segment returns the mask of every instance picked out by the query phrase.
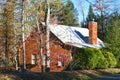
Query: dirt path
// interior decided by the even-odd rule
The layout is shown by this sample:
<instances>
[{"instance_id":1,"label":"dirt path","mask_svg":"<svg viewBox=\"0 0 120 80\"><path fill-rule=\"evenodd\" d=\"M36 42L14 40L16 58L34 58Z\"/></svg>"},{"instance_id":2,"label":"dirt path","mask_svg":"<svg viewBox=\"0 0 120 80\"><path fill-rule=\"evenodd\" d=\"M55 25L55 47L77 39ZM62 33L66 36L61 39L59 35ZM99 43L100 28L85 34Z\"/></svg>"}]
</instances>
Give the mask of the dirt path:
<instances>
[{"instance_id":1,"label":"dirt path","mask_svg":"<svg viewBox=\"0 0 120 80\"><path fill-rule=\"evenodd\" d=\"M115 74L117 75L107 77L101 78L97 78L92 80L120 80L120 74Z\"/></svg>"}]
</instances>

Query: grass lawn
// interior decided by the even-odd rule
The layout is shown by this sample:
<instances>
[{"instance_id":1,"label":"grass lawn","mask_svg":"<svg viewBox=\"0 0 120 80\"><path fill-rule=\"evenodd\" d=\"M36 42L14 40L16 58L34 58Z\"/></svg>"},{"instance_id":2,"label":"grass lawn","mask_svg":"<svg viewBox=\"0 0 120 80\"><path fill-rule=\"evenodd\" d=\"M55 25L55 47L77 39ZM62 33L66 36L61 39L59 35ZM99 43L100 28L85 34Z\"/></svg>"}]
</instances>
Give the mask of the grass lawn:
<instances>
[{"instance_id":1,"label":"grass lawn","mask_svg":"<svg viewBox=\"0 0 120 80\"><path fill-rule=\"evenodd\" d=\"M120 73L120 69L114 68L110 69L103 69L89 70L85 70L71 71L56 72L42 73L38 73L26 72L22 73L15 71L8 72L4 72L0 73L0 80L92 80L94 78L109 76L117 73Z\"/></svg>"}]
</instances>

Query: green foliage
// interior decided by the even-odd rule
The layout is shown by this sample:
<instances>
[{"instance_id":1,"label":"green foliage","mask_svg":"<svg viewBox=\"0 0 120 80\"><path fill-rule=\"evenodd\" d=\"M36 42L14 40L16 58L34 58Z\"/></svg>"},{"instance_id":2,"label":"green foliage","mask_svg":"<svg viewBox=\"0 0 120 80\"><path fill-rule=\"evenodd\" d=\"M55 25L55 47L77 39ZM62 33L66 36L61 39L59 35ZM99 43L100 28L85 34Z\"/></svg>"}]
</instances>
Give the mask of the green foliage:
<instances>
[{"instance_id":1,"label":"green foliage","mask_svg":"<svg viewBox=\"0 0 120 80\"><path fill-rule=\"evenodd\" d=\"M94 20L92 19L96 19L96 15L94 14L92 6L90 4L88 16L87 20L88 22Z\"/></svg>"},{"instance_id":2,"label":"green foliage","mask_svg":"<svg viewBox=\"0 0 120 80\"><path fill-rule=\"evenodd\" d=\"M116 66L117 62L114 55L111 53L103 49L102 50L90 48L81 48L83 49L79 49L75 55L74 53L74 61L76 61L76 64L74 65L74 69L88 69L103 68L111 68Z\"/></svg>"},{"instance_id":3,"label":"green foliage","mask_svg":"<svg viewBox=\"0 0 120 80\"><path fill-rule=\"evenodd\" d=\"M78 61L76 65L74 65L74 68L77 69L88 69L103 68L107 68L108 64L107 66L107 62L105 58L102 54L100 50L91 48L81 48L83 49L79 49L75 55L74 53L74 60L77 61Z\"/></svg>"},{"instance_id":4,"label":"green foliage","mask_svg":"<svg viewBox=\"0 0 120 80\"><path fill-rule=\"evenodd\" d=\"M50 0L50 22L52 23L56 22L55 23L66 25L73 26L78 26L78 14L77 9L75 9L74 5L70 0L66 0L64 4L64 1L60 0ZM42 12L43 15L40 16L41 20L44 21L45 21L46 11L46 2L44 1L42 1L41 11L42 10L40 13ZM40 4L38 3L37 3L38 5Z\"/></svg>"},{"instance_id":5,"label":"green foliage","mask_svg":"<svg viewBox=\"0 0 120 80\"><path fill-rule=\"evenodd\" d=\"M108 63L106 59L100 50L96 50L95 48L96 53L94 54L97 55L98 59L97 57L97 64L96 68L108 68Z\"/></svg>"},{"instance_id":6,"label":"green foliage","mask_svg":"<svg viewBox=\"0 0 120 80\"><path fill-rule=\"evenodd\" d=\"M105 50L101 50L103 54L107 61L109 69L110 68L115 67L117 63L117 62L114 55L112 53Z\"/></svg>"},{"instance_id":7,"label":"green foliage","mask_svg":"<svg viewBox=\"0 0 120 80\"><path fill-rule=\"evenodd\" d=\"M112 17L114 18L109 21L111 22L110 25L108 27L106 35L106 40L105 40L107 44L106 46L108 51L112 52L114 55L117 61L117 65L115 66L120 67L120 50L119 52L120 46L120 37L119 39L120 35L120 18L118 18L118 13L116 16L116 14Z\"/></svg>"},{"instance_id":8,"label":"green foliage","mask_svg":"<svg viewBox=\"0 0 120 80\"><path fill-rule=\"evenodd\" d=\"M113 46L110 47L110 45L107 49L113 53L115 57L115 58L117 61L116 67L118 67L119 69L120 65L120 57L119 46L118 47L113 45Z\"/></svg>"},{"instance_id":9,"label":"green foliage","mask_svg":"<svg viewBox=\"0 0 120 80\"><path fill-rule=\"evenodd\" d=\"M61 24L72 26L78 26L78 22L77 18L78 12L77 11L74 7L74 6L72 2L68 0L67 2L63 7L62 13L60 17L59 15L59 20L63 23Z\"/></svg>"},{"instance_id":10,"label":"green foliage","mask_svg":"<svg viewBox=\"0 0 120 80\"><path fill-rule=\"evenodd\" d=\"M84 24L85 22L80 23L82 24L82 27L88 28L88 23L91 21L93 21L93 18L96 22L96 15L94 13L92 6L90 4L88 14L86 18L86 24Z\"/></svg>"}]
</instances>

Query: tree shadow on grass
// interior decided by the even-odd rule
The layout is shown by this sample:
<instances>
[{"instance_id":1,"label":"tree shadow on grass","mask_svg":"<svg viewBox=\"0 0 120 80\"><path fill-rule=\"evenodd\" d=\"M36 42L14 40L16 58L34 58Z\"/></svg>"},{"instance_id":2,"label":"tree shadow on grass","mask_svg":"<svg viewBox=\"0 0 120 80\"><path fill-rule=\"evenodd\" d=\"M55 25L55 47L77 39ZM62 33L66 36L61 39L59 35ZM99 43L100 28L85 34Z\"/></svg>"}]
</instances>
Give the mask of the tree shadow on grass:
<instances>
[{"instance_id":1,"label":"tree shadow on grass","mask_svg":"<svg viewBox=\"0 0 120 80\"><path fill-rule=\"evenodd\" d=\"M81 77L76 74L71 73L73 72L55 72L41 73L25 72L11 71L12 72L8 71L10 72L6 71L8 72L2 72L1 75L6 75L11 76L9 75L15 76L13 80L18 80L17 78L20 78L18 79L20 80L20 79L23 80L83 80L79 78Z\"/></svg>"}]
</instances>

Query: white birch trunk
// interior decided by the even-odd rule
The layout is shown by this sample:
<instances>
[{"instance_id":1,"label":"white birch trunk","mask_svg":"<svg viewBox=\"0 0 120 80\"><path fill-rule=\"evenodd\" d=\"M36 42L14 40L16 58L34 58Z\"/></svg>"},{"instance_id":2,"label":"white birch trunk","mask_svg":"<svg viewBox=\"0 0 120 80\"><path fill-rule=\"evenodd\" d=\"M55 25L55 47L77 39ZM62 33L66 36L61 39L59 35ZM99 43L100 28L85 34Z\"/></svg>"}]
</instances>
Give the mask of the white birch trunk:
<instances>
[{"instance_id":1,"label":"white birch trunk","mask_svg":"<svg viewBox=\"0 0 120 80\"><path fill-rule=\"evenodd\" d=\"M24 69L26 69L26 56L25 43L25 36L24 29L25 29L23 25L22 29L23 33L22 31L23 43L23 59L24 63L23 61Z\"/></svg>"},{"instance_id":2,"label":"white birch trunk","mask_svg":"<svg viewBox=\"0 0 120 80\"><path fill-rule=\"evenodd\" d=\"M83 22L85 26L85 16L83 8L82 3L80 3L80 7L83 19Z\"/></svg>"},{"instance_id":3,"label":"white birch trunk","mask_svg":"<svg viewBox=\"0 0 120 80\"><path fill-rule=\"evenodd\" d=\"M40 49L39 58L38 62L39 70L40 72L40 59L42 63L41 66L43 63L43 61L42 54L43 56L42 51L43 51L42 46L42 37L39 24L38 19L39 16L37 15L39 15L37 11L36 21L38 30L39 37ZM44 65L43 64L43 66L44 66ZM42 69L42 71L43 71L43 70Z\"/></svg>"},{"instance_id":4,"label":"white birch trunk","mask_svg":"<svg viewBox=\"0 0 120 80\"><path fill-rule=\"evenodd\" d=\"M22 15L22 27L21 25L22 29L22 37L23 41L22 39L23 43L23 68L26 69L26 56L25 43L25 32L24 34L25 28L24 23L25 17L24 19L25 15L24 8L22 8L22 13L21 17ZM22 7L24 6L24 1L22 1Z\"/></svg>"},{"instance_id":5,"label":"white birch trunk","mask_svg":"<svg viewBox=\"0 0 120 80\"><path fill-rule=\"evenodd\" d=\"M39 15L39 12L37 10L36 22L38 30L39 37L40 49L39 58L38 63L39 70L40 72L40 67L41 65L42 70L41 68L41 71L44 72L45 60L43 54L42 50L43 52L42 46L42 42L43 42L40 28L38 19ZM41 11L41 0L39 0L39 5ZM41 64L40 64L40 60L41 60Z\"/></svg>"},{"instance_id":6,"label":"white birch trunk","mask_svg":"<svg viewBox=\"0 0 120 80\"><path fill-rule=\"evenodd\" d=\"M15 66L16 70L18 70L19 64L18 66L18 61L17 57L19 53L19 52L16 46L17 46L16 43L17 45L16 40L14 40L16 47L15 45L13 52L14 50L14 54ZM14 27L15 39L17 39L17 32L15 26L16 26L14 21Z\"/></svg>"},{"instance_id":7,"label":"white birch trunk","mask_svg":"<svg viewBox=\"0 0 120 80\"><path fill-rule=\"evenodd\" d=\"M47 37L46 42L46 51L47 49L46 55L47 59L46 64L47 69L50 69L50 47L49 42L50 34L50 30L48 24L49 26L50 14L50 7L49 0L47 0L47 12L46 25L46 39Z\"/></svg>"},{"instance_id":8,"label":"white birch trunk","mask_svg":"<svg viewBox=\"0 0 120 80\"><path fill-rule=\"evenodd\" d=\"M38 34L39 34L39 42L41 46L41 43L40 43L40 28L39 28L39 22L38 22L38 18L39 16L38 16L38 11L37 11L37 16L36 16L36 24L37 24L37 28L38 28ZM38 59L38 67L40 72L40 59L41 59L41 51L38 57L39 59ZM40 47L41 48L41 47ZM41 49L40 50L41 50Z\"/></svg>"}]
</instances>

